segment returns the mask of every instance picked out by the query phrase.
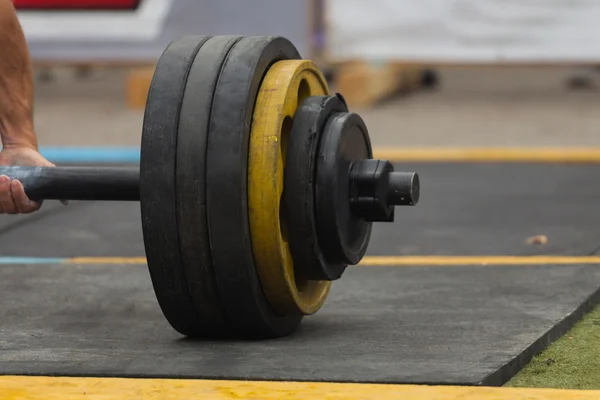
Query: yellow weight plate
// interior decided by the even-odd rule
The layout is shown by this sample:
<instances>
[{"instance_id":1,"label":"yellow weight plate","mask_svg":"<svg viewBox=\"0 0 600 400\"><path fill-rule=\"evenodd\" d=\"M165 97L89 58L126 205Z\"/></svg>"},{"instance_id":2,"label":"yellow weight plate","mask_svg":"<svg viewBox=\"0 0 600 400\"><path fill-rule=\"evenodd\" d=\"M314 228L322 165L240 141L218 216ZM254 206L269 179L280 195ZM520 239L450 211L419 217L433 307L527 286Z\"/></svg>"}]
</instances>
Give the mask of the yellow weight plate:
<instances>
[{"instance_id":1,"label":"yellow weight plate","mask_svg":"<svg viewBox=\"0 0 600 400\"><path fill-rule=\"evenodd\" d=\"M249 147L248 176L248 200L251 240L257 272L267 299L276 312L282 315L309 315L314 313L324 304L330 289L331 281L308 281L296 275L287 240L286 225L280 214L280 206L284 185L284 167L288 138L291 132L292 121L299 104L308 96L328 95L329 91L326 80L313 62L306 60L284 60L276 63L270 68L262 82L255 106Z\"/></svg>"}]
</instances>

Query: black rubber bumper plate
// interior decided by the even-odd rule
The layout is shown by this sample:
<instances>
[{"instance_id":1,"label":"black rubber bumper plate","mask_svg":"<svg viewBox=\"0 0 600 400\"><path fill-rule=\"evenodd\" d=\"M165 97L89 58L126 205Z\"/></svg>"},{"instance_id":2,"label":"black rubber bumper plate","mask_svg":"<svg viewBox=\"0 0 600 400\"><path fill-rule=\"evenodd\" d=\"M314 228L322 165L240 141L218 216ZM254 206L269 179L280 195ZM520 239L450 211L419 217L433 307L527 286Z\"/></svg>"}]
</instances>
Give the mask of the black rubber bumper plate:
<instances>
[{"instance_id":1,"label":"black rubber bumper plate","mask_svg":"<svg viewBox=\"0 0 600 400\"><path fill-rule=\"evenodd\" d=\"M0 374L99 376L188 377L202 378L468 384L498 385L509 379L542 343L555 339L600 299L600 269L598 265L404 267L350 267L341 280L335 283L329 300L319 314L305 319L298 333L282 339L261 341L206 341L186 339L173 330L160 312L146 265L47 264L51 263L11 265L6 258L0 268ZM421 174L424 194L418 207L398 208L395 224L379 224L374 229L369 255L516 255L539 254L582 256L596 254L600 243L600 214L597 209L599 167L562 165L508 165L412 164L401 167ZM41 213L0 219L0 247L3 256L49 257L97 256L143 256L139 206L132 203L74 203L66 207L48 201ZM534 235L547 235L547 245L529 245L525 239Z\"/></svg>"},{"instance_id":2,"label":"black rubber bumper plate","mask_svg":"<svg viewBox=\"0 0 600 400\"><path fill-rule=\"evenodd\" d=\"M149 91L143 124L140 166L140 187L141 225L144 232L145 251L148 261L148 266L157 297L166 317L175 329L184 334L189 334L202 330L203 322L189 292L184 263L180 248L180 236L178 228L177 192L176 177L178 133L182 103L185 97L187 77L198 52L209 37L186 37L172 42L158 61Z\"/></svg>"},{"instance_id":3,"label":"black rubber bumper plate","mask_svg":"<svg viewBox=\"0 0 600 400\"><path fill-rule=\"evenodd\" d=\"M253 258L248 217L247 190L247 165L250 131L255 102L262 78L270 66L280 60L299 59L299 54L290 42L281 38L259 37L245 37L235 44L224 62L215 90L208 139L208 149L206 167L206 182L207 218L211 253L216 281L227 319L237 333L247 336L266 337L284 335L294 330L302 319L296 316L280 317L271 309L261 289Z\"/></svg>"}]
</instances>

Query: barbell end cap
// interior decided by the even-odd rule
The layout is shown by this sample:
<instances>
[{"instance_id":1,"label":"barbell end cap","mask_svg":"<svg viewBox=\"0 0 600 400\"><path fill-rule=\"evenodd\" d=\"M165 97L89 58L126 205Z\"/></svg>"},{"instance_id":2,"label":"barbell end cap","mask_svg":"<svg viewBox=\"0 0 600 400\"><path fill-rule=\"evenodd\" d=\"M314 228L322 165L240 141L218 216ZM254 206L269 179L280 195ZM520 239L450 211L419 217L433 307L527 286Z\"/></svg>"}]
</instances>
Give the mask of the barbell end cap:
<instances>
[{"instance_id":1,"label":"barbell end cap","mask_svg":"<svg viewBox=\"0 0 600 400\"><path fill-rule=\"evenodd\" d=\"M418 174L413 172L394 172L393 165L386 160L365 159L352 164L349 175L350 181L350 197L351 209L354 216L372 222L394 222L394 211L396 206L413 206L418 203L420 195L420 179Z\"/></svg>"},{"instance_id":2,"label":"barbell end cap","mask_svg":"<svg viewBox=\"0 0 600 400\"><path fill-rule=\"evenodd\" d=\"M420 181L418 173L408 172L393 172L388 175L388 188L387 199L388 205L399 206L413 206L418 203L420 195Z\"/></svg>"}]
</instances>

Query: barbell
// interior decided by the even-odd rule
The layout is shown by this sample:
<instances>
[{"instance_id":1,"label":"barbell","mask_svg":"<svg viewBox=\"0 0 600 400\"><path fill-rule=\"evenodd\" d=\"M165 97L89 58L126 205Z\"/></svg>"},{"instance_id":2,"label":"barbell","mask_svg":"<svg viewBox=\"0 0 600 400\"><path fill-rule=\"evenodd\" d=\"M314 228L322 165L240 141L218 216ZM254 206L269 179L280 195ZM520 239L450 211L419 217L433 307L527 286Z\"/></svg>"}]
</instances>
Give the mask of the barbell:
<instances>
[{"instance_id":1,"label":"barbell","mask_svg":"<svg viewBox=\"0 0 600 400\"><path fill-rule=\"evenodd\" d=\"M201 337L245 337L264 338L286 336L295 331L305 316L315 314L326 301L332 282L340 278L348 265L357 265L367 250L373 222L393 222L395 206L416 205L421 187L417 173L395 172L391 162L374 159L367 127L359 115L350 111L341 94L331 94L325 78L313 62L302 59L293 44L283 37L189 36L171 41L158 61L149 90L143 121L139 167L110 167L72 166L42 167L14 166L0 167L0 173L21 181L30 199L122 201L139 201L146 259L154 291L163 314L173 328L183 335Z\"/></svg>"}]
</instances>

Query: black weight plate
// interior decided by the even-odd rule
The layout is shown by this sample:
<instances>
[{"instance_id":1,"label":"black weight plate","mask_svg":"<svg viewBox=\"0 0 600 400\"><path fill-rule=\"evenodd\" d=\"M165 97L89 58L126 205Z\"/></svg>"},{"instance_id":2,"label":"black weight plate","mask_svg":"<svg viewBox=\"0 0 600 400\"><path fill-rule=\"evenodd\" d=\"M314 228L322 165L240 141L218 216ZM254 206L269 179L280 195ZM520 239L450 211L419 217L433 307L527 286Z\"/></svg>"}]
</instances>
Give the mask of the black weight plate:
<instances>
[{"instance_id":1,"label":"black weight plate","mask_svg":"<svg viewBox=\"0 0 600 400\"><path fill-rule=\"evenodd\" d=\"M189 292L180 250L177 214L176 181L177 138L180 112L185 90L188 74L198 50L210 38L194 36L181 38L170 43L158 61L151 84L146 105L142 130L140 165L140 203L145 251L149 270L156 297L164 315L173 328L184 335L192 335L203 328Z\"/></svg>"},{"instance_id":2,"label":"black weight plate","mask_svg":"<svg viewBox=\"0 0 600 400\"><path fill-rule=\"evenodd\" d=\"M329 118L324 128L319 150L316 172L316 200L318 235L320 246L327 260L332 263L343 263L353 265L359 262L366 252L372 229L372 223L353 215L350 208L349 175L352 162L372 158L372 149L367 128L359 115L352 113L336 113Z\"/></svg>"},{"instance_id":3,"label":"black weight plate","mask_svg":"<svg viewBox=\"0 0 600 400\"><path fill-rule=\"evenodd\" d=\"M329 263L325 258L319 246L316 218L315 195L315 176L317 151L324 127L329 117L334 113L348 111L344 102L338 96L316 96L305 99L296 111L294 118L292 130L289 138L284 177L285 186L284 203L287 217L288 235L288 241L296 272L309 280L334 280L339 278L347 266L341 263L335 264Z\"/></svg>"},{"instance_id":4,"label":"black weight plate","mask_svg":"<svg viewBox=\"0 0 600 400\"><path fill-rule=\"evenodd\" d=\"M247 191L247 168L249 140L255 101L261 81L269 66L279 60L300 58L296 49L288 40L278 37L246 37L239 41L232 49L225 63L215 92L209 133L207 161L207 204L211 252L217 283L228 319L239 335L262 338L284 336L293 332L300 323L302 316L278 316L270 307L263 293L254 263L248 216Z\"/></svg>"},{"instance_id":5,"label":"black weight plate","mask_svg":"<svg viewBox=\"0 0 600 400\"><path fill-rule=\"evenodd\" d=\"M214 92L221 69L230 50L241 38L240 36L215 36L208 40L197 53L189 74L181 108L177 144L176 193L177 200L179 239L185 274L191 298L203 327L201 332L193 332L198 336L223 336L227 334L228 328L215 280L209 244L206 211L206 154L209 124Z\"/></svg>"}]
</instances>

